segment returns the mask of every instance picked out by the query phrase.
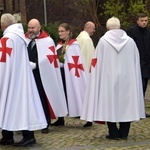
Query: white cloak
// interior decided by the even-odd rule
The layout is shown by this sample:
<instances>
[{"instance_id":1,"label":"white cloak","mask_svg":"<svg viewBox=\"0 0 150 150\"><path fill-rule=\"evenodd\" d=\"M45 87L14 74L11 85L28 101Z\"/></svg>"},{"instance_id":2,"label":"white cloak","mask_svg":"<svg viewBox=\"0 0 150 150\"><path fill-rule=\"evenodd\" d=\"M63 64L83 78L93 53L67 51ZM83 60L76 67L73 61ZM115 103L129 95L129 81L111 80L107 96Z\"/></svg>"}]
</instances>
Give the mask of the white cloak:
<instances>
[{"instance_id":1,"label":"white cloak","mask_svg":"<svg viewBox=\"0 0 150 150\"><path fill-rule=\"evenodd\" d=\"M87 81L87 73L85 68L85 64L83 59L79 45L78 45L76 40L72 40L66 47L66 52L64 58L65 60L64 67L66 82L67 95L68 107L69 116L72 117L82 116L81 115L83 102L85 94L85 92ZM61 46L62 48L62 44L58 44L56 48L57 51Z\"/></svg>"},{"instance_id":2,"label":"white cloak","mask_svg":"<svg viewBox=\"0 0 150 150\"><path fill-rule=\"evenodd\" d=\"M63 87L60 70L59 63L56 50L55 49L55 45L53 41L49 36L45 36L45 37L35 39L37 49L38 57L38 62L40 73L41 78L44 89L47 96L50 104L55 115L55 116L60 117L65 116L68 114L66 101L64 92ZM28 44L31 40L32 39L27 38L26 39Z\"/></svg>"},{"instance_id":3,"label":"white cloak","mask_svg":"<svg viewBox=\"0 0 150 150\"><path fill-rule=\"evenodd\" d=\"M87 70L88 71L89 71L91 63L92 58L94 54L95 49L94 46L93 42L89 35L86 31L82 31L78 36L76 39L77 39L77 41L79 44L82 54L83 58L84 58Z\"/></svg>"},{"instance_id":4,"label":"white cloak","mask_svg":"<svg viewBox=\"0 0 150 150\"><path fill-rule=\"evenodd\" d=\"M46 127L47 125L45 117L42 106L36 86L32 71L29 62L27 51L27 46L24 35L23 28L21 24L14 24L6 28L3 34L4 35L0 42L0 128L6 130L14 131L23 130L36 130L41 129Z\"/></svg>"},{"instance_id":5,"label":"white cloak","mask_svg":"<svg viewBox=\"0 0 150 150\"><path fill-rule=\"evenodd\" d=\"M141 76L140 66L139 59L139 53L136 45L134 41L129 37L127 35L123 30L119 29L120 30L113 30L107 31L105 35L99 40L91 66L91 71L90 78L88 84L85 98L83 108L81 119L89 121L97 121L118 122L122 122L135 121L145 117L144 99L143 94Z\"/></svg>"}]
</instances>

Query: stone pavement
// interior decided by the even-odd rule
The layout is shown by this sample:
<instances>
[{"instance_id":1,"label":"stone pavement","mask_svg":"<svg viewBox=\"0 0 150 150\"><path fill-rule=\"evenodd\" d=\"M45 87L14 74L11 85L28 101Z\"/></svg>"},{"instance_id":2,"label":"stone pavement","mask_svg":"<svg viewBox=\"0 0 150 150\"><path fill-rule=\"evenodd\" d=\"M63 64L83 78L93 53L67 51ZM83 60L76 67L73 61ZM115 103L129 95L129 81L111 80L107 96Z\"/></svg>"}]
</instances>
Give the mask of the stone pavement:
<instances>
[{"instance_id":1,"label":"stone pavement","mask_svg":"<svg viewBox=\"0 0 150 150\"><path fill-rule=\"evenodd\" d=\"M142 120L138 122L132 122L131 127L129 135L128 140L119 140L117 141L105 139L105 135L107 134L107 126L105 125L100 125L95 123L92 127L87 128L83 128L83 124L86 122L79 119L66 117L65 119L67 124L63 127L49 127L50 131L48 134L44 134L40 131L36 131L35 134L37 142L38 143L34 145L29 147L22 147L4 146L0 146L0 150L132 150L150 150L150 118L147 118ZM146 98L146 106L145 106L148 113L150 114L150 86L147 91ZM15 133L15 141L19 141L22 137L20 133ZM0 137L1 139L1 134Z\"/></svg>"}]
</instances>

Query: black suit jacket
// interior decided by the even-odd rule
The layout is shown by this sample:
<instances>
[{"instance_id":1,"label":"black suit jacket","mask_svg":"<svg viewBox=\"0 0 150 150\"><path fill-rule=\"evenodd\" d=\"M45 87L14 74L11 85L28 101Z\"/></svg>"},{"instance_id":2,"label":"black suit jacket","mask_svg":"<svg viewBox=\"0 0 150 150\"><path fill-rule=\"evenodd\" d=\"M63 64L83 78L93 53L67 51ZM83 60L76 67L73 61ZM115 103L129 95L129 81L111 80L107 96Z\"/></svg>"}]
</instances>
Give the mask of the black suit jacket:
<instances>
[{"instance_id":1,"label":"black suit jacket","mask_svg":"<svg viewBox=\"0 0 150 150\"><path fill-rule=\"evenodd\" d=\"M142 77L146 78L150 78L150 31L146 28L142 28L138 26L135 26L135 27L127 31L127 33L135 42L138 48L140 56L140 61L141 69Z\"/></svg>"}]
</instances>

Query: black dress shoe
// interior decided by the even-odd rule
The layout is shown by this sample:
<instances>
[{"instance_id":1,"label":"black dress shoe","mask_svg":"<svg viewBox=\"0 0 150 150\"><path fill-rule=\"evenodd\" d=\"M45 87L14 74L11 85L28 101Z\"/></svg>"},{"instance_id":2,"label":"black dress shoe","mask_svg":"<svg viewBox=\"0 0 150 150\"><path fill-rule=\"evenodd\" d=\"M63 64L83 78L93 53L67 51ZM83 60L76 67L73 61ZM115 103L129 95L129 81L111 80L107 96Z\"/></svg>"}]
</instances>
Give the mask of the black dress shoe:
<instances>
[{"instance_id":1,"label":"black dress shoe","mask_svg":"<svg viewBox=\"0 0 150 150\"><path fill-rule=\"evenodd\" d=\"M57 121L51 124L51 126L64 126L65 124L64 120L60 120L58 119Z\"/></svg>"},{"instance_id":2,"label":"black dress shoe","mask_svg":"<svg viewBox=\"0 0 150 150\"><path fill-rule=\"evenodd\" d=\"M120 137L121 140L127 140L127 137Z\"/></svg>"},{"instance_id":3,"label":"black dress shoe","mask_svg":"<svg viewBox=\"0 0 150 150\"><path fill-rule=\"evenodd\" d=\"M119 140L119 137L112 137L112 136L108 134L109 135L106 135L107 140L108 139L115 140Z\"/></svg>"},{"instance_id":4,"label":"black dress shoe","mask_svg":"<svg viewBox=\"0 0 150 150\"><path fill-rule=\"evenodd\" d=\"M92 122L88 122L83 126L86 127L90 127L94 124Z\"/></svg>"},{"instance_id":5,"label":"black dress shoe","mask_svg":"<svg viewBox=\"0 0 150 150\"><path fill-rule=\"evenodd\" d=\"M149 118L150 116L150 114L147 114L146 112L146 118Z\"/></svg>"},{"instance_id":6,"label":"black dress shoe","mask_svg":"<svg viewBox=\"0 0 150 150\"><path fill-rule=\"evenodd\" d=\"M75 118L79 119L81 117L79 116L75 117Z\"/></svg>"},{"instance_id":7,"label":"black dress shoe","mask_svg":"<svg viewBox=\"0 0 150 150\"><path fill-rule=\"evenodd\" d=\"M0 145L13 145L14 143L14 139L8 139L2 138L0 141Z\"/></svg>"},{"instance_id":8,"label":"black dress shoe","mask_svg":"<svg viewBox=\"0 0 150 150\"><path fill-rule=\"evenodd\" d=\"M49 132L49 128L48 127L43 129L40 131L43 133L48 133Z\"/></svg>"},{"instance_id":9,"label":"black dress shoe","mask_svg":"<svg viewBox=\"0 0 150 150\"><path fill-rule=\"evenodd\" d=\"M23 138L20 142L12 144L15 146L28 146L36 143L36 142L35 138L29 139L27 139Z\"/></svg>"}]
</instances>

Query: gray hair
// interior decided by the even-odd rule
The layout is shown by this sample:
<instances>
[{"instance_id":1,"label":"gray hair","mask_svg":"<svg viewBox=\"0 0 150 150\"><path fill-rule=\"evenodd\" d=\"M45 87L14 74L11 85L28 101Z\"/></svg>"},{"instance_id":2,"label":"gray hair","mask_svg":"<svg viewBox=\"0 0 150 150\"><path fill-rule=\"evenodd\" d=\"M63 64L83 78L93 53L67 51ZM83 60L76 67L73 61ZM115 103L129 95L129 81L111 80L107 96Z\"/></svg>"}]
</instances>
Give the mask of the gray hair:
<instances>
[{"instance_id":1,"label":"gray hair","mask_svg":"<svg viewBox=\"0 0 150 150\"><path fill-rule=\"evenodd\" d=\"M118 18L116 17L111 17L113 18L108 19L106 24L106 28L109 30L118 29L120 29L120 22Z\"/></svg>"},{"instance_id":2,"label":"gray hair","mask_svg":"<svg viewBox=\"0 0 150 150\"><path fill-rule=\"evenodd\" d=\"M16 23L16 21L13 15L9 14L10 13L6 13L2 15L1 18L1 23L5 25L7 27L11 25Z\"/></svg>"}]
</instances>

